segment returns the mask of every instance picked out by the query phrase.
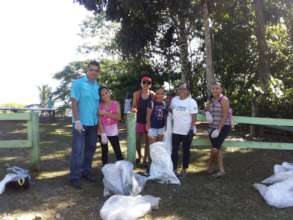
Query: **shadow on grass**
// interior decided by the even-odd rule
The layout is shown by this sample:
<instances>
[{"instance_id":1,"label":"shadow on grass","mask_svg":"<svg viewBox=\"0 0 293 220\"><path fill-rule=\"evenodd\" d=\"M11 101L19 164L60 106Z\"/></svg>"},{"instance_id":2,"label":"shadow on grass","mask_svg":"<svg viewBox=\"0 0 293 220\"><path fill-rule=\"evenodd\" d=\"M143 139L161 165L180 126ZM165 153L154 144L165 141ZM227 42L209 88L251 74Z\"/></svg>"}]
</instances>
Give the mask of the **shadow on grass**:
<instances>
[{"instance_id":1,"label":"shadow on grass","mask_svg":"<svg viewBox=\"0 0 293 220\"><path fill-rule=\"evenodd\" d=\"M176 219L180 220L201 219L213 220L218 219L288 219L292 219L293 209L276 209L268 206L252 187L253 182L258 182L270 175L274 164L292 160L293 153L289 151L255 150L242 150L233 152L227 151L224 158L227 174L224 178L216 179L206 174L205 169L209 151L202 149L193 148L191 155L190 173L182 182L182 186L164 185L153 182L147 183L143 194L157 196L161 198L159 210L154 211L143 218L144 220L153 219ZM96 184L83 182L83 190L77 191L68 186L68 177L69 157L71 145L70 126L67 122L57 121L53 125L42 124L41 143L41 172L34 175L32 186L29 190L22 192L17 192L13 190L7 190L0 198L0 220L5 216L15 217L30 214L42 217L42 219L99 219L99 210L104 203L102 177L99 169L101 165L101 150L98 145L93 164L98 180ZM4 164L19 165L25 167L29 164L30 156L30 150L1 150L0 165L0 174L4 174ZM111 161L115 160L111 149ZM64 130L59 134L58 129ZM126 150L125 145L122 152ZM67 135L62 135L63 131Z\"/></svg>"}]
</instances>

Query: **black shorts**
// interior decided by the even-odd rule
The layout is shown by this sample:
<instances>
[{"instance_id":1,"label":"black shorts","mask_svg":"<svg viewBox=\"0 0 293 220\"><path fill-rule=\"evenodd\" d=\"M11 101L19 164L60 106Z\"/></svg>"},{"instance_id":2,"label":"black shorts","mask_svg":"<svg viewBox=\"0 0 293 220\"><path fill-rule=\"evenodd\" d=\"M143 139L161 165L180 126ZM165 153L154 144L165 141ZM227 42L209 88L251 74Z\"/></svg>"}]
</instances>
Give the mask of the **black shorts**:
<instances>
[{"instance_id":1,"label":"black shorts","mask_svg":"<svg viewBox=\"0 0 293 220\"><path fill-rule=\"evenodd\" d=\"M218 149L220 149L225 139L228 135L231 130L231 126L229 125L225 125L221 130L218 137L216 138L211 138L211 132L215 130L214 128L210 129L208 133L209 133L209 137L212 144L212 147Z\"/></svg>"}]
</instances>

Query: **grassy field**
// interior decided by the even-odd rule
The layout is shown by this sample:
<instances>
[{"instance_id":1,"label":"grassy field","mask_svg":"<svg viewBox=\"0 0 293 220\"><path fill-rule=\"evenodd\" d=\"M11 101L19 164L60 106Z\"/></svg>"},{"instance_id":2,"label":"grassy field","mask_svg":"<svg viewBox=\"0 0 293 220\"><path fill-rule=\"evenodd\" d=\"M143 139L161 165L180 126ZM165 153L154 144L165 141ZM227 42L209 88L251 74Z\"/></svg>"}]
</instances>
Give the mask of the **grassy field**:
<instances>
[{"instance_id":1,"label":"grassy field","mask_svg":"<svg viewBox=\"0 0 293 220\"><path fill-rule=\"evenodd\" d=\"M208 150L192 148L190 174L183 181L181 186L163 185L156 183L147 183L143 194L161 197L160 209L155 211L141 219L148 220L152 219L205 220L223 219L227 220L242 219L273 219L280 220L293 219L293 208L281 209L272 208L267 205L253 188L252 184L260 181L271 174L273 165L285 161L293 161L293 152L287 151L251 150L240 150L230 149L225 151L225 160L227 175L220 179L216 179L206 174L205 167L208 156ZM99 209L104 204L102 177L100 171L100 148L97 149L94 161L94 170L99 180L95 185L83 181L83 190L77 191L68 186L68 172L71 143L71 127L69 121L59 119L53 123L45 122L41 123L41 172L33 174L33 180L31 188L27 191L19 192L9 189L0 196L0 219L6 220L19 219L54 219L83 220L99 219ZM5 167L13 165L28 167L30 158L30 150L12 150L0 149L0 177L4 177ZM25 128L22 124L8 123L1 123L0 128L0 139L20 139L25 137ZM126 145L125 140L122 136L121 141L125 155Z\"/></svg>"}]
</instances>

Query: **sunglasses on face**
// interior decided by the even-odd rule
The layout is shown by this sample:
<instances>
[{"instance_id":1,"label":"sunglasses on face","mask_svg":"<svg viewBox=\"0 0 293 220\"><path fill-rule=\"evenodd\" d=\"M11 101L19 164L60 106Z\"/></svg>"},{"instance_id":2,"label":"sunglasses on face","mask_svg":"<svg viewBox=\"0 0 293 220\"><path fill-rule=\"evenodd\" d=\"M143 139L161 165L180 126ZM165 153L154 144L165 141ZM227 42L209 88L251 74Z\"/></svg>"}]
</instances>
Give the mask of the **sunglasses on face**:
<instances>
[{"instance_id":1,"label":"sunglasses on face","mask_svg":"<svg viewBox=\"0 0 293 220\"><path fill-rule=\"evenodd\" d=\"M99 69L94 69L90 68L89 70L88 68L88 71L93 72L99 72Z\"/></svg>"},{"instance_id":2,"label":"sunglasses on face","mask_svg":"<svg viewBox=\"0 0 293 220\"><path fill-rule=\"evenodd\" d=\"M143 84L146 84L151 85L151 81L145 80L147 81L142 81Z\"/></svg>"}]
</instances>

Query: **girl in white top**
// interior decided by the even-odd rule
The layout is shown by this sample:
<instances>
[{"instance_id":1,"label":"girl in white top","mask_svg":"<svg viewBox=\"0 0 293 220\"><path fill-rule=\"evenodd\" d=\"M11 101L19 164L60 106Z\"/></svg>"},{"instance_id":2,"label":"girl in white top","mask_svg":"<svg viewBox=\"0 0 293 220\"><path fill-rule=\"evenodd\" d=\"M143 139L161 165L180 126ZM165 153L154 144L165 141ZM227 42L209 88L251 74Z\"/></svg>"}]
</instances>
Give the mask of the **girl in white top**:
<instances>
[{"instance_id":1,"label":"girl in white top","mask_svg":"<svg viewBox=\"0 0 293 220\"><path fill-rule=\"evenodd\" d=\"M196 133L196 115L198 112L198 106L196 101L191 97L189 93L189 89L186 83L180 83L178 90L178 96L176 96L172 99L170 107L172 113L173 121L172 144L172 154L173 168L176 173L178 158L178 154L179 146L182 142L183 148L183 166L180 173L180 177L185 177L186 173L189 163L190 151L190 147L193 135Z\"/></svg>"}]
</instances>

